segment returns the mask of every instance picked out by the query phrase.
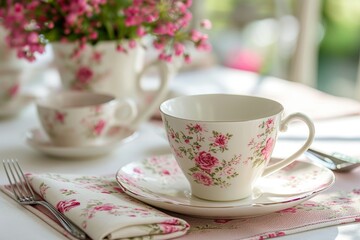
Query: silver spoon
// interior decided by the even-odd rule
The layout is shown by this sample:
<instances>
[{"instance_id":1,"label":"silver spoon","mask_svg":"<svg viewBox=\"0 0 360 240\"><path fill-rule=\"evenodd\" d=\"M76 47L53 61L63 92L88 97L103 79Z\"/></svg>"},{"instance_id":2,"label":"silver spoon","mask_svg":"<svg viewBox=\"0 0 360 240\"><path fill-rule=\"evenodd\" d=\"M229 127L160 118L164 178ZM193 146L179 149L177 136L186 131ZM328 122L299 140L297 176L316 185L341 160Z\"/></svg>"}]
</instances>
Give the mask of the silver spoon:
<instances>
[{"instance_id":1,"label":"silver spoon","mask_svg":"<svg viewBox=\"0 0 360 240\"><path fill-rule=\"evenodd\" d=\"M336 153L329 154L316 150L309 148L305 153L305 154L309 159L313 161L321 164L330 169L334 171L339 171L344 172L349 171L359 166L360 166L360 160L359 158L355 158L347 155L335 152Z\"/></svg>"}]
</instances>

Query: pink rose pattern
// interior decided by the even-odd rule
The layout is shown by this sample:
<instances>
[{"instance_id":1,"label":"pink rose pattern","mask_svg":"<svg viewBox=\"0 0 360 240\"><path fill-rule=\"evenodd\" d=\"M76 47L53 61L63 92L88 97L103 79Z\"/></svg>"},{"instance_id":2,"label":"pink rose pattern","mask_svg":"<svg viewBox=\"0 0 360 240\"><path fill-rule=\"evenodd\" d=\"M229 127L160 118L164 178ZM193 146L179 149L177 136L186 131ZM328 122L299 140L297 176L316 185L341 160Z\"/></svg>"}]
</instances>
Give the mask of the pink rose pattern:
<instances>
[{"instance_id":1,"label":"pink rose pattern","mask_svg":"<svg viewBox=\"0 0 360 240\"><path fill-rule=\"evenodd\" d=\"M97 117L101 115L103 111L103 106L94 106L89 112L89 114L80 121L78 125L85 126L84 134L89 138L92 138L101 135L107 127L108 123L105 119L98 119ZM67 113L60 111L56 111L44 117L44 127L49 130L49 134L52 136L56 136L56 132L55 130L57 123L62 125L66 124L67 118Z\"/></svg>"},{"instance_id":2,"label":"pink rose pattern","mask_svg":"<svg viewBox=\"0 0 360 240\"><path fill-rule=\"evenodd\" d=\"M69 211L71 209L80 205L80 201L79 203L76 199L70 199L72 200L67 200L59 201L56 206L56 207L60 213L63 213Z\"/></svg>"},{"instance_id":3,"label":"pink rose pattern","mask_svg":"<svg viewBox=\"0 0 360 240\"><path fill-rule=\"evenodd\" d=\"M163 156L154 156L147 159L143 162L144 170L138 167L135 167L133 170L134 173L140 174L144 174L145 170L149 171L153 174L157 174L162 176L166 176L168 178L177 178L181 172L181 171L180 167L176 164L175 165L170 161L169 161L167 156L165 155L161 155Z\"/></svg>"},{"instance_id":4,"label":"pink rose pattern","mask_svg":"<svg viewBox=\"0 0 360 240\"><path fill-rule=\"evenodd\" d=\"M168 139L182 145L180 147L176 147L172 144L170 144L175 155L181 158L185 156L194 161L195 167L190 168L188 174L198 183L207 186L214 186L227 187L230 183L221 179L221 177L225 175L229 180L239 175L235 170L234 166L241 161L241 154L234 156L231 160L227 161L223 159L218 159L214 154L220 152L222 153L228 150L228 143L231 139L233 135L229 133L224 134L216 131L212 131L212 136L208 139L210 142L209 146L204 146L205 140L203 133L208 132L205 125L195 124L190 124L186 126L186 132L175 132L166 120L165 125ZM275 142L275 139L271 137L275 128L273 118L270 118L260 124L259 128L262 132L249 141L248 145L253 154L243 163L251 162L255 168L256 167L268 162L270 159Z\"/></svg>"},{"instance_id":5,"label":"pink rose pattern","mask_svg":"<svg viewBox=\"0 0 360 240\"><path fill-rule=\"evenodd\" d=\"M76 57L69 55L64 52L57 53L68 61L64 60L64 64L63 68L66 68L66 71L71 74L71 79L69 83L67 83L69 88L80 91L87 90L91 90L95 89L97 83L103 80L108 74L111 69L105 66L103 59L104 52L99 51L95 50L91 50L94 51L88 57L83 53ZM98 70L103 68L104 65L105 69L101 72Z\"/></svg>"},{"instance_id":6,"label":"pink rose pattern","mask_svg":"<svg viewBox=\"0 0 360 240\"><path fill-rule=\"evenodd\" d=\"M228 143L231 139L233 135L229 133L224 134L216 131L212 131L212 136L208 139L211 143L206 146L204 145L206 138L202 135L208 131L205 125L197 124L192 124L186 125L186 132L175 132L166 120L165 123L168 139L171 139L181 145L177 148L172 145L171 148L178 157L182 158L185 156L194 162L195 166L189 169L188 173L194 180L196 182L205 186L218 186L222 188L230 186L229 180L239 175L235 170L234 165L238 164L241 159L241 155L238 155L227 161L223 159L219 159L214 155L219 152L224 152L228 150ZM226 177L226 180L222 179L225 173Z\"/></svg>"},{"instance_id":7,"label":"pink rose pattern","mask_svg":"<svg viewBox=\"0 0 360 240\"><path fill-rule=\"evenodd\" d=\"M269 118L264 122L261 123L258 127L263 130L262 133L258 134L255 138L251 139L248 145L253 153L248 159L247 161L252 163L254 168L255 167L265 164L264 163L269 163L273 149L275 145L275 140L272 136L273 132L275 129L274 123L274 119L273 118Z\"/></svg>"},{"instance_id":8,"label":"pink rose pattern","mask_svg":"<svg viewBox=\"0 0 360 240\"><path fill-rule=\"evenodd\" d=\"M82 219L81 228L86 229L90 220L93 221L98 214L105 214L115 216L126 216L132 218L145 218L160 217L168 220L155 224L149 224L143 227L149 229L152 234L168 234L176 232L186 231L191 227L184 221L177 218L171 218L162 212L155 210L150 206L141 203L137 200L125 194L118 184L113 178L113 175L100 177L98 176L66 177L62 175L47 173L49 174L38 175L37 177L45 178L52 181L57 181L61 183L70 183L78 189L84 188L95 192L106 194L111 194L118 198L122 199L126 203L119 205L105 200L93 199L89 199L80 201L78 197L80 193L76 189L64 188L56 189L49 186L41 181L35 190L42 195L46 201L46 194L49 190L53 196L56 191L60 196L64 196L62 200L58 201L55 205L59 212L63 213L67 213L80 208L80 213L79 215ZM34 182L34 175L27 176L33 187L35 186Z\"/></svg>"}]
</instances>

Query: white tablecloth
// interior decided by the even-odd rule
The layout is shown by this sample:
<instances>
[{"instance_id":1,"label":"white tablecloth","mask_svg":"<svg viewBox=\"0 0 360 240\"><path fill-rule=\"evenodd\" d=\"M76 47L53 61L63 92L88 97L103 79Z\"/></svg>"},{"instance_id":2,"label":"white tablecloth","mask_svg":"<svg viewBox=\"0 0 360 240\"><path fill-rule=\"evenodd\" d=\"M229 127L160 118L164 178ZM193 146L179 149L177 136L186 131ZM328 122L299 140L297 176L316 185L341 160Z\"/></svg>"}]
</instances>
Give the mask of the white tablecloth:
<instances>
[{"instance_id":1,"label":"white tablecloth","mask_svg":"<svg viewBox=\"0 0 360 240\"><path fill-rule=\"evenodd\" d=\"M314 147L330 151L339 151L355 156L360 156L360 114L360 104L352 100L336 98L313 90L303 86L272 78L260 78L252 74L221 68L214 68L193 72L180 73L171 84L171 89L175 90L170 95L216 92L222 92L246 94L255 94L275 98L284 104L287 112L302 111L312 116L315 120L317 131ZM108 155L99 158L85 159L69 159L53 158L41 154L28 147L25 142L25 133L32 128L40 126L33 104L17 117L0 121L0 159L17 158L26 171L39 173L46 172L73 173L86 175L115 173L123 164L152 155L169 153L168 143L160 136L157 124L147 123L141 126L138 137L134 140L119 147L113 152ZM55 230L0 192L0 239L25 239L48 240L66 239ZM339 240L348 239L360 239L360 225L358 223L315 230L286 236L280 239L335 239ZM302 130L302 126L294 126L287 135L282 135L275 151L275 155L283 155L298 145L305 135ZM328 192L351 189L360 183L360 168L350 173L337 174L336 184ZM7 183L6 175L0 166L0 184Z\"/></svg>"}]
</instances>

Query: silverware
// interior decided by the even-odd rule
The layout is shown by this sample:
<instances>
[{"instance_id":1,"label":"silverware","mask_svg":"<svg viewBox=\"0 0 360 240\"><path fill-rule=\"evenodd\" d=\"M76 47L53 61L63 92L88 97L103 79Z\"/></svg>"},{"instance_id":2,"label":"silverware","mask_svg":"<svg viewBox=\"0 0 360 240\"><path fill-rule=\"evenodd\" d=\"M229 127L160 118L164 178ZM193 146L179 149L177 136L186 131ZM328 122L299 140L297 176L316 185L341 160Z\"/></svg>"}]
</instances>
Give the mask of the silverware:
<instances>
[{"instance_id":1,"label":"silverware","mask_svg":"<svg viewBox=\"0 0 360 240\"><path fill-rule=\"evenodd\" d=\"M340 153L335 152L331 154L329 154L316 150L309 148L305 153L305 154L309 159L313 161L321 164L330 169L334 171L340 171L342 172L349 171L359 166L360 166L360 159L351 157Z\"/></svg>"},{"instance_id":2,"label":"silverware","mask_svg":"<svg viewBox=\"0 0 360 240\"><path fill-rule=\"evenodd\" d=\"M57 210L57 209L47 202L39 199L34 193L28 181L24 175L17 161L12 159L10 160L3 160L3 165L13 193L16 198L16 200L19 204L26 205L41 205L45 207L52 213L65 229L67 231L73 236L79 239L86 239L86 234L80 229L76 226L66 217Z\"/></svg>"}]
</instances>

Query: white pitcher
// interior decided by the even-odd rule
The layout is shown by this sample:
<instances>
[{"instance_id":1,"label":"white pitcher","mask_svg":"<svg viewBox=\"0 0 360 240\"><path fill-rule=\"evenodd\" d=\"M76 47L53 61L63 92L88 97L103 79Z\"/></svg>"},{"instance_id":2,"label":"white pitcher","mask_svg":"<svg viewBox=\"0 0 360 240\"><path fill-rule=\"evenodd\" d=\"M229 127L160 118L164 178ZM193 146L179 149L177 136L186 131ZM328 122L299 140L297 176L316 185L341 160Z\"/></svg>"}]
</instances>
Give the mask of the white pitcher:
<instances>
[{"instance_id":1,"label":"white pitcher","mask_svg":"<svg viewBox=\"0 0 360 240\"><path fill-rule=\"evenodd\" d=\"M104 41L93 46L88 44L78 57L72 57L74 51L78 46L72 43L56 43L52 44L53 48L55 66L59 71L63 87L67 89L85 90L110 94L119 97L131 98L137 102L139 110L139 114L131 126L136 129L141 123L149 119L156 110L161 102L165 99L168 91L168 85L170 78L174 72L174 66L161 61L154 61L144 65L145 51L141 45L131 49L127 49L127 53L119 52L116 49L116 43L113 41ZM156 91L150 91L144 88L141 80L144 73L152 66L156 66L159 74L159 83Z\"/></svg>"}]
</instances>

